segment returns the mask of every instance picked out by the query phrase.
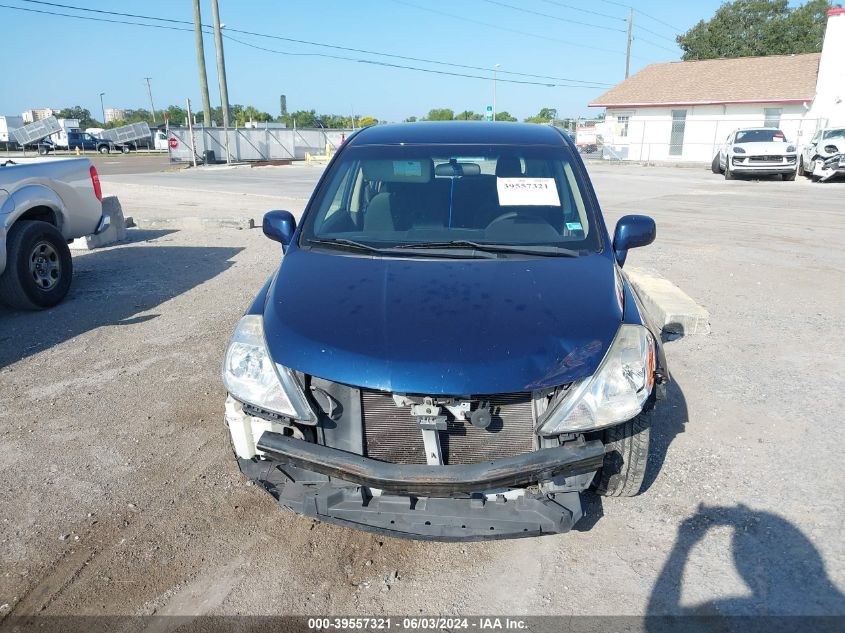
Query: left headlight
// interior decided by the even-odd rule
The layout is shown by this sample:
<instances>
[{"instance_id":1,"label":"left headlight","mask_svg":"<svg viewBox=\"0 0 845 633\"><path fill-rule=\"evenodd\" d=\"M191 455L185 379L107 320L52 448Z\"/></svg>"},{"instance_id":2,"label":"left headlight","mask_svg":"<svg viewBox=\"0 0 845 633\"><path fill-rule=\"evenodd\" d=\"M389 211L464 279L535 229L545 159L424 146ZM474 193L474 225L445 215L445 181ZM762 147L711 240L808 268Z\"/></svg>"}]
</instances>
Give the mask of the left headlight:
<instances>
[{"instance_id":1,"label":"left headlight","mask_svg":"<svg viewBox=\"0 0 845 633\"><path fill-rule=\"evenodd\" d=\"M265 340L262 315L246 315L240 319L230 341L226 354L223 369L223 382L229 393L238 400L272 412L308 423L313 424L316 419L299 384L290 370L275 363L268 352Z\"/></svg>"},{"instance_id":2,"label":"left headlight","mask_svg":"<svg viewBox=\"0 0 845 633\"><path fill-rule=\"evenodd\" d=\"M733 147L733 152L736 154L744 154L746 153L744 149L740 147Z\"/></svg>"},{"instance_id":3,"label":"left headlight","mask_svg":"<svg viewBox=\"0 0 845 633\"><path fill-rule=\"evenodd\" d=\"M560 401L549 412L539 430L540 435L557 435L563 433L592 431L627 421L639 413L652 391L656 364L656 346L654 338L648 329L639 325L622 325L619 330L605 357L594 374L573 384Z\"/></svg>"}]
</instances>

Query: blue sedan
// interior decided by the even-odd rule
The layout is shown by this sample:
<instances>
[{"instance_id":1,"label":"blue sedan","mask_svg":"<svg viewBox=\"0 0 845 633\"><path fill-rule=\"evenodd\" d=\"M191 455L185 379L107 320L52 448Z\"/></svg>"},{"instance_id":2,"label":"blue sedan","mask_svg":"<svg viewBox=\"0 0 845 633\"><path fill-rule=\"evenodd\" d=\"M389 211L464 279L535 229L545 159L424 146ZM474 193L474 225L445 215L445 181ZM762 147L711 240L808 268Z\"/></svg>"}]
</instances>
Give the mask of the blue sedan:
<instances>
[{"instance_id":1,"label":"blue sedan","mask_svg":"<svg viewBox=\"0 0 845 633\"><path fill-rule=\"evenodd\" d=\"M652 411L669 378L658 331L649 324L636 293L622 271L628 249L653 242L656 224L646 216L624 216L610 238L582 160L569 136L554 127L516 123L438 122L373 126L351 136L328 165L298 225L288 211L269 211L264 218L264 234L282 244L283 260L236 327L225 356L226 420L240 468L286 507L318 519L397 536L446 540L518 537L566 532L582 517L580 493L592 487L602 495L631 496L640 492L647 460Z\"/></svg>"}]
</instances>

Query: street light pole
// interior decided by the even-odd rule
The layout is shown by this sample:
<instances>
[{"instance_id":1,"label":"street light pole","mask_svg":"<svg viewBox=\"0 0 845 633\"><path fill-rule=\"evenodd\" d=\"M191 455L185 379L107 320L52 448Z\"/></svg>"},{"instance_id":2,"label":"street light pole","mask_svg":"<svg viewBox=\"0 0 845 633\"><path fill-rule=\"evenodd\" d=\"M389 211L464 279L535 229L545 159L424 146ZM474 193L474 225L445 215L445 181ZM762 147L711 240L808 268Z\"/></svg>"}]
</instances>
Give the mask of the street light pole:
<instances>
[{"instance_id":1,"label":"street light pole","mask_svg":"<svg viewBox=\"0 0 845 633\"><path fill-rule=\"evenodd\" d=\"M501 64L494 64L493 73L493 121L496 121L496 80L497 70Z\"/></svg>"},{"instance_id":2,"label":"street light pole","mask_svg":"<svg viewBox=\"0 0 845 633\"><path fill-rule=\"evenodd\" d=\"M101 92L99 95L101 103L101 111L103 119L103 125L107 124L106 123L106 119L105 114L103 97L105 93Z\"/></svg>"}]
</instances>

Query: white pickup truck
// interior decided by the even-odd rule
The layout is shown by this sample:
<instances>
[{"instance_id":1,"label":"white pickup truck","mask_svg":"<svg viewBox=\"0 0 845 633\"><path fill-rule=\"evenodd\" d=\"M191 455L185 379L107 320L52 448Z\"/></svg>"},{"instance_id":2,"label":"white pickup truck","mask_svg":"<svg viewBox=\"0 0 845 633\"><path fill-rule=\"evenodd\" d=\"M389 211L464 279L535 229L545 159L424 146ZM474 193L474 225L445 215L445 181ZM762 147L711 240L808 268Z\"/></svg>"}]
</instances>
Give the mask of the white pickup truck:
<instances>
[{"instance_id":1,"label":"white pickup truck","mask_svg":"<svg viewBox=\"0 0 845 633\"><path fill-rule=\"evenodd\" d=\"M96 170L89 160L82 158L15 165L7 163L0 164L0 301L12 308L34 310L52 307L61 301L69 291L72 275L72 262L68 242L76 238L102 232L109 224L109 217L103 213L100 181Z\"/></svg>"}]
</instances>

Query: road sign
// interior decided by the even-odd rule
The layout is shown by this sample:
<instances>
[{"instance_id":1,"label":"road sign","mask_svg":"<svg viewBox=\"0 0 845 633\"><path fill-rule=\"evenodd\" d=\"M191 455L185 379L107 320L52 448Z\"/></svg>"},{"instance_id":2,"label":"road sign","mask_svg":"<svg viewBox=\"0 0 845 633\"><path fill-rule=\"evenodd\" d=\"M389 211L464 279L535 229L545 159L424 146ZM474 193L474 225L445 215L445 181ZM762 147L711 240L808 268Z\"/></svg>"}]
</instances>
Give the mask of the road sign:
<instances>
[{"instance_id":1,"label":"road sign","mask_svg":"<svg viewBox=\"0 0 845 633\"><path fill-rule=\"evenodd\" d=\"M54 116L50 116L17 129L13 130L12 133L19 144L24 145L30 144L62 130L62 127Z\"/></svg>"},{"instance_id":2,"label":"road sign","mask_svg":"<svg viewBox=\"0 0 845 633\"><path fill-rule=\"evenodd\" d=\"M172 149L177 149L178 147L178 139L172 136L169 140L169 147Z\"/></svg>"},{"instance_id":3,"label":"road sign","mask_svg":"<svg viewBox=\"0 0 845 633\"><path fill-rule=\"evenodd\" d=\"M485 118L488 122L493 120L493 109L492 105L487 105L486 110Z\"/></svg>"}]
</instances>

